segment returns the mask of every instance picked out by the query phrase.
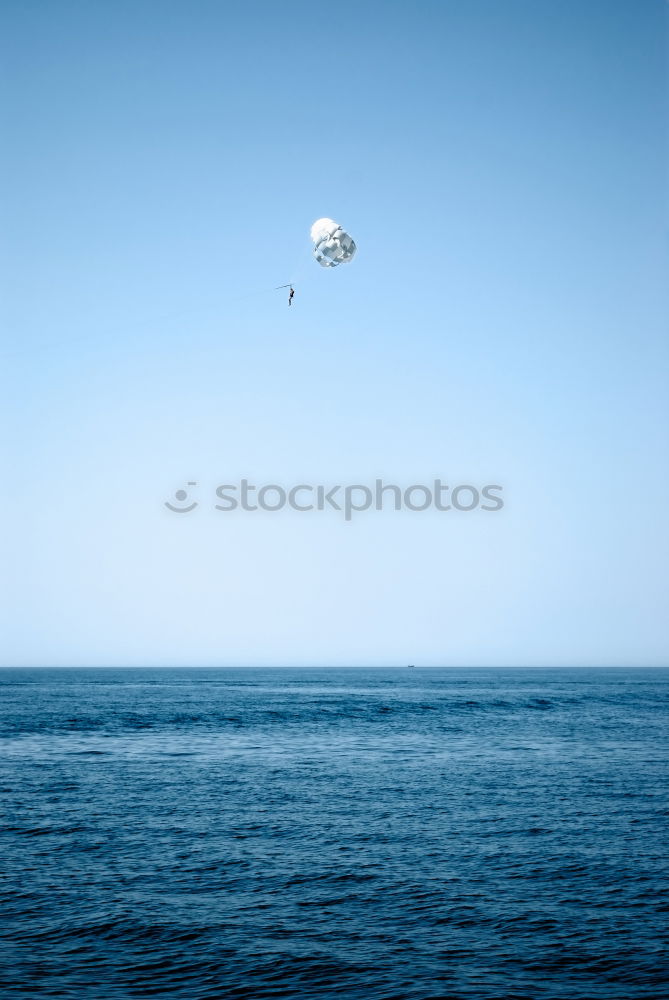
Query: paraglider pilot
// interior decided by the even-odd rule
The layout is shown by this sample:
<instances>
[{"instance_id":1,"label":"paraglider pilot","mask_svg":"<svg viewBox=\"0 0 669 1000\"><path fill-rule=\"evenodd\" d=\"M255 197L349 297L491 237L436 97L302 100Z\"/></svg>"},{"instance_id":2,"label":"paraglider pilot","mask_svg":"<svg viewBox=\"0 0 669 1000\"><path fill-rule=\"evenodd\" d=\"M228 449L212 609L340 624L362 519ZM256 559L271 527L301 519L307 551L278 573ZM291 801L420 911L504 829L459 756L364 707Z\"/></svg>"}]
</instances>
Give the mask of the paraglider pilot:
<instances>
[{"instance_id":1,"label":"paraglider pilot","mask_svg":"<svg viewBox=\"0 0 669 1000\"><path fill-rule=\"evenodd\" d=\"M290 286L288 301L288 305L291 306L292 304L292 300L294 296L295 292L292 286Z\"/></svg>"}]
</instances>

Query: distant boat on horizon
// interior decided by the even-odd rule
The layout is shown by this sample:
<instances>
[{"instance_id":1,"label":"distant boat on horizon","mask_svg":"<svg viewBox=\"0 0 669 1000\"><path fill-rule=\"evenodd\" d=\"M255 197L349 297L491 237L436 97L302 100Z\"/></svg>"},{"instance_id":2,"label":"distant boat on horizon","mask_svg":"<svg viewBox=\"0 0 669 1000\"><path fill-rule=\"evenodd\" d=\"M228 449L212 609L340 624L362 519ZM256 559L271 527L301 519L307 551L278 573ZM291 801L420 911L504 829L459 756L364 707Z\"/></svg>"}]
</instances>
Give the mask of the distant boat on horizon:
<instances>
[{"instance_id":1,"label":"distant boat on horizon","mask_svg":"<svg viewBox=\"0 0 669 1000\"><path fill-rule=\"evenodd\" d=\"M408 669L414 669L415 667L415 665L413 664L409 664L408 667Z\"/></svg>"}]
</instances>

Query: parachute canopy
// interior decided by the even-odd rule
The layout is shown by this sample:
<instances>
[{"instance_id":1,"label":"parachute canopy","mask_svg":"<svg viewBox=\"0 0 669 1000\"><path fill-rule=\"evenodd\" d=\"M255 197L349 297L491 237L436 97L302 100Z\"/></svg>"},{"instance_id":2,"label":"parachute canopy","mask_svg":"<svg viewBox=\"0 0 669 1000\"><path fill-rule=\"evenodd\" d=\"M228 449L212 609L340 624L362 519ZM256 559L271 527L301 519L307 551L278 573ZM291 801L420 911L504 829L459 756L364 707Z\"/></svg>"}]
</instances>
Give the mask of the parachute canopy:
<instances>
[{"instance_id":1,"label":"parachute canopy","mask_svg":"<svg viewBox=\"0 0 669 1000\"><path fill-rule=\"evenodd\" d=\"M313 252L316 259L322 267L334 267L350 261L356 252L356 244L350 235L336 222L328 218L322 218L313 223L310 231L312 241L314 245Z\"/></svg>"}]
</instances>

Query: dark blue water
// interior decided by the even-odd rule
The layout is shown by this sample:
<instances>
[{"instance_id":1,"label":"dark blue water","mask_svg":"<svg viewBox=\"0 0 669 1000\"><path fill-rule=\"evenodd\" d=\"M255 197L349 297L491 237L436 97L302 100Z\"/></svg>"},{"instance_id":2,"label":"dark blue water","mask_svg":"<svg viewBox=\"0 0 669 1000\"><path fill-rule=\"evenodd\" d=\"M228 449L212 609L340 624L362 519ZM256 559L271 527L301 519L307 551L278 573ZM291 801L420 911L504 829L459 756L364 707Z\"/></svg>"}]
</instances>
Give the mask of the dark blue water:
<instances>
[{"instance_id":1,"label":"dark blue water","mask_svg":"<svg viewBox=\"0 0 669 1000\"><path fill-rule=\"evenodd\" d=\"M667 914L666 832L669 809L665 773L669 671L408 670L0 670L2 709L1 955L0 992L3 997L114 998L408 998L626 1000L669 997L669 976L662 946Z\"/></svg>"}]
</instances>

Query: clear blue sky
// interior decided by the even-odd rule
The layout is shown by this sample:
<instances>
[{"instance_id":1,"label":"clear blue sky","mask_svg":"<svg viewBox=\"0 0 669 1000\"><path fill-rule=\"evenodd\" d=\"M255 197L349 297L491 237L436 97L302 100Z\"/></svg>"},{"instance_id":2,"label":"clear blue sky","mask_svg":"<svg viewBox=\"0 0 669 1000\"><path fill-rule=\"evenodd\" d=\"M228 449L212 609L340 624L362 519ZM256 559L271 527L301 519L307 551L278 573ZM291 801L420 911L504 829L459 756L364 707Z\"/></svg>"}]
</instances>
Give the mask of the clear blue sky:
<instances>
[{"instance_id":1,"label":"clear blue sky","mask_svg":"<svg viewBox=\"0 0 669 1000\"><path fill-rule=\"evenodd\" d=\"M11 0L2 7L2 323L5 333L2 408L8 448L4 494L9 566L2 612L7 664L667 664L667 382L666 220L664 199L666 5L658 0L439 0L321 3ZM245 477L261 482L444 481L504 484L506 506L496 514L368 513L347 524L334 514L225 515L212 509L213 488ZM341 221L359 243L357 259L333 272L322 270L309 257L308 228L323 214ZM186 480L197 480L201 506L190 515L173 515L162 506ZM295 309L271 288L295 280Z\"/></svg>"}]
</instances>

